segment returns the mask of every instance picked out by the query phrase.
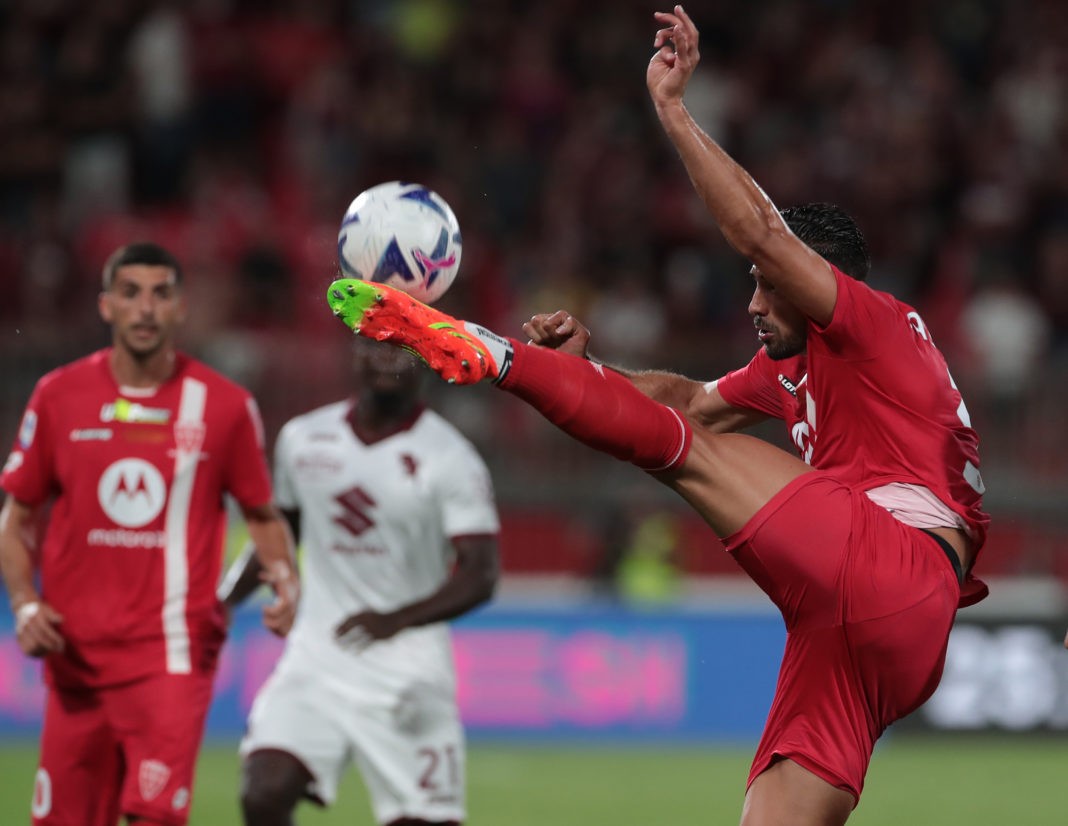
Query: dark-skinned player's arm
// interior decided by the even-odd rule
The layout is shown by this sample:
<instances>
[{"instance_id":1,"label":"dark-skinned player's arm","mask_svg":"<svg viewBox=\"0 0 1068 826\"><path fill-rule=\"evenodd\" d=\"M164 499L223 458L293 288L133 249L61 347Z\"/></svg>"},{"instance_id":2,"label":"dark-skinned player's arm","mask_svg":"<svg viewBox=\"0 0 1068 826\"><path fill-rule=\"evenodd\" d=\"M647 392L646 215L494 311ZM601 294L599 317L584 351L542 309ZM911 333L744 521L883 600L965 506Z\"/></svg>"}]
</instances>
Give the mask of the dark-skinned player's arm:
<instances>
[{"instance_id":1,"label":"dark-skinned player's arm","mask_svg":"<svg viewBox=\"0 0 1068 826\"><path fill-rule=\"evenodd\" d=\"M752 426L766 419L766 415L757 411L733 407L725 401L716 387L716 382L700 382L674 373L663 371L635 371L611 365L604 365L626 377L645 395L663 404L684 413L687 417L707 430L720 433L733 432ZM561 310L553 313L537 314L522 325L523 332L530 338L530 343L566 352L581 358L590 359L588 348L591 332L569 312Z\"/></svg>"},{"instance_id":2,"label":"dark-skinned player's arm","mask_svg":"<svg viewBox=\"0 0 1068 826\"><path fill-rule=\"evenodd\" d=\"M250 540L226 573L217 593L220 599L230 612L262 584L267 583L275 593L275 599L263 608L263 621L266 628L280 636L285 636L293 625L299 601L300 589L296 563L294 536L299 536L299 512L283 512L273 504L241 509L250 535Z\"/></svg>"},{"instance_id":3,"label":"dark-skinned player's arm","mask_svg":"<svg viewBox=\"0 0 1068 826\"><path fill-rule=\"evenodd\" d=\"M426 597L388 612L365 610L347 617L336 629L338 640L348 648L358 651L378 640L388 639L404 629L450 620L460 616L486 602L493 596L499 577L499 558L497 537L492 535L474 535L452 538L452 545L456 554L453 571L440 588Z\"/></svg>"},{"instance_id":4,"label":"dark-skinned player's arm","mask_svg":"<svg viewBox=\"0 0 1068 826\"><path fill-rule=\"evenodd\" d=\"M225 573L217 591L217 596L230 614L260 587L264 584L263 574L265 569L256 553L256 545L251 540L246 543ZM280 512L289 526L295 546L299 547L300 533L300 510L282 508Z\"/></svg>"},{"instance_id":5,"label":"dark-skinned player's arm","mask_svg":"<svg viewBox=\"0 0 1068 826\"><path fill-rule=\"evenodd\" d=\"M681 6L675 6L674 13L656 13L655 18L660 27L654 38L655 52L647 67L647 86L659 120L678 153L696 190L729 244L755 266L763 277L791 304L819 325L826 325L831 321L837 297L837 283L829 264L797 238L788 228L773 203L747 172L697 125L683 104L684 91L699 61L697 28Z\"/></svg>"},{"instance_id":6,"label":"dark-skinned player's arm","mask_svg":"<svg viewBox=\"0 0 1068 826\"><path fill-rule=\"evenodd\" d=\"M30 544L36 522L37 509L8 495L0 512L0 572L7 590L11 607L16 619L16 637L20 649L29 656L39 657L64 650L64 640L58 629L63 617L42 599L35 584L35 568Z\"/></svg>"}]
</instances>

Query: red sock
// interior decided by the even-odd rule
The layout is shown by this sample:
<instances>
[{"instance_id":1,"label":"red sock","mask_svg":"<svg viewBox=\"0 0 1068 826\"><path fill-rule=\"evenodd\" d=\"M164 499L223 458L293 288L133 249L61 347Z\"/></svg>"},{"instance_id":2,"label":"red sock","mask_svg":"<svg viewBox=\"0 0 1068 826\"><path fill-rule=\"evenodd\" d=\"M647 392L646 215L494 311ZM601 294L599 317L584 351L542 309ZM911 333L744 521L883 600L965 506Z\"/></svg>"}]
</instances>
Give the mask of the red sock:
<instances>
[{"instance_id":1,"label":"red sock","mask_svg":"<svg viewBox=\"0 0 1068 826\"><path fill-rule=\"evenodd\" d=\"M514 356L510 369L498 386L526 401L550 421L578 441L650 472L662 471L681 465L689 449L692 433L688 422L680 413L647 397L633 386L630 381L615 371L574 356L512 340Z\"/></svg>"}]
</instances>

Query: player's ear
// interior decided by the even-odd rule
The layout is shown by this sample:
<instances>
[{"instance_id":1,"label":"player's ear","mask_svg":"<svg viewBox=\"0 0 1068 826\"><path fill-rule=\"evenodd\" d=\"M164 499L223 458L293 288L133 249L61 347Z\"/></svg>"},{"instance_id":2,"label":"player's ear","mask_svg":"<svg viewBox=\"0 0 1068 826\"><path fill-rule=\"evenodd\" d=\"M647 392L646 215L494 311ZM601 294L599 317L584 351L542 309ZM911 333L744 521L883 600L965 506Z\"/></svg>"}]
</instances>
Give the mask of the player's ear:
<instances>
[{"instance_id":1,"label":"player's ear","mask_svg":"<svg viewBox=\"0 0 1068 826\"><path fill-rule=\"evenodd\" d=\"M188 302L186 297L184 291L179 291L178 295L177 320L179 324L184 324L188 315Z\"/></svg>"},{"instance_id":2,"label":"player's ear","mask_svg":"<svg viewBox=\"0 0 1068 826\"><path fill-rule=\"evenodd\" d=\"M101 317L108 324L112 323L113 319L110 298L108 291L102 291L98 296L98 310Z\"/></svg>"}]
</instances>

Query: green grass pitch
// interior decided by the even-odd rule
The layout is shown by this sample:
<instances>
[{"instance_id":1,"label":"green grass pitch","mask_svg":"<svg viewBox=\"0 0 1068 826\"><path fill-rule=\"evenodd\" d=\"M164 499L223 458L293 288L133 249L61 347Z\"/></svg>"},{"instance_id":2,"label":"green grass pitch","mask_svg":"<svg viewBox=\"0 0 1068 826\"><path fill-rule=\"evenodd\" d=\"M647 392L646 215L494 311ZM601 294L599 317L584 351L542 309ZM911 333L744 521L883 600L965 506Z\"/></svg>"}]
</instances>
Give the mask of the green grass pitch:
<instances>
[{"instance_id":1,"label":"green grass pitch","mask_svg":"<svg viewBox=\"0 0 1068 826\"><path fill-rule=\"evenodd\" d=\"M469 778L469 823L474 826L586 826L599 823L642 826L665 824L737 824L750 749L618 747L498 746L479 743L471 746ZM967 824L971 826L1047 826L1068 821L1068 798L1063 791L1064 772L1068 766L1068 745L1062 737L1008 739L894 739L883 744L875 755L862 802L850 821L851 826L900 826L904 824ZM191 824L195 826L223 826L240 823L236 806L237 761L232 745L213 742L201 754ZM0 820L5 824L29 823L28 805L37 752L34 743L0 743ZM338 805L326 812L303 805L296 820L304 826L373 826L363 788L351 773L340 792Z\"/></svg>"}]
</instances>

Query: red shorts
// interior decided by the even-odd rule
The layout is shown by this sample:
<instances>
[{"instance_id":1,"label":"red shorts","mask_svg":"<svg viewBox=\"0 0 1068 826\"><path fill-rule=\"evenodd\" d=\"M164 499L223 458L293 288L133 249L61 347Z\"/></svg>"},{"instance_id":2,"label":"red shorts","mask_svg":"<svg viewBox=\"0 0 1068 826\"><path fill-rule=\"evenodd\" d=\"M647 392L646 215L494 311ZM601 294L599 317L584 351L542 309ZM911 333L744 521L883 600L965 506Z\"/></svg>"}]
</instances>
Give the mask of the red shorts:
<instances>
[{"instance_id":1,"label":"red shorts","mask_svg":"<svg viewBox=\"0 0 1068 826\"><path fill-rule=\"evenodd\" d=\"M782 610L788 636L775 695L749 777L749 784L778 758L789 758L858 799L875 742L887 726L918 708L934 691L942 675L949 634L961 592L957 574L937 541L923 531L904 525L863 495L824 473L812 471L791 482L724 544L743 568Z\"/></svg>"},{"instance_id":2,"label":"red shorts","mask_svg":"<svg viewBox=\"0 0 1068 826\"><path fill-rule=\"evenodd\" d=\"M33 823L42 826L114 826L121 816L135 816L176 826L187 823L195 763L211 698L213 674L197 673L189 675L159 675L119 686L81 690L51 688L48 693L32 807Z\"/></svg>"}]
</instances>

